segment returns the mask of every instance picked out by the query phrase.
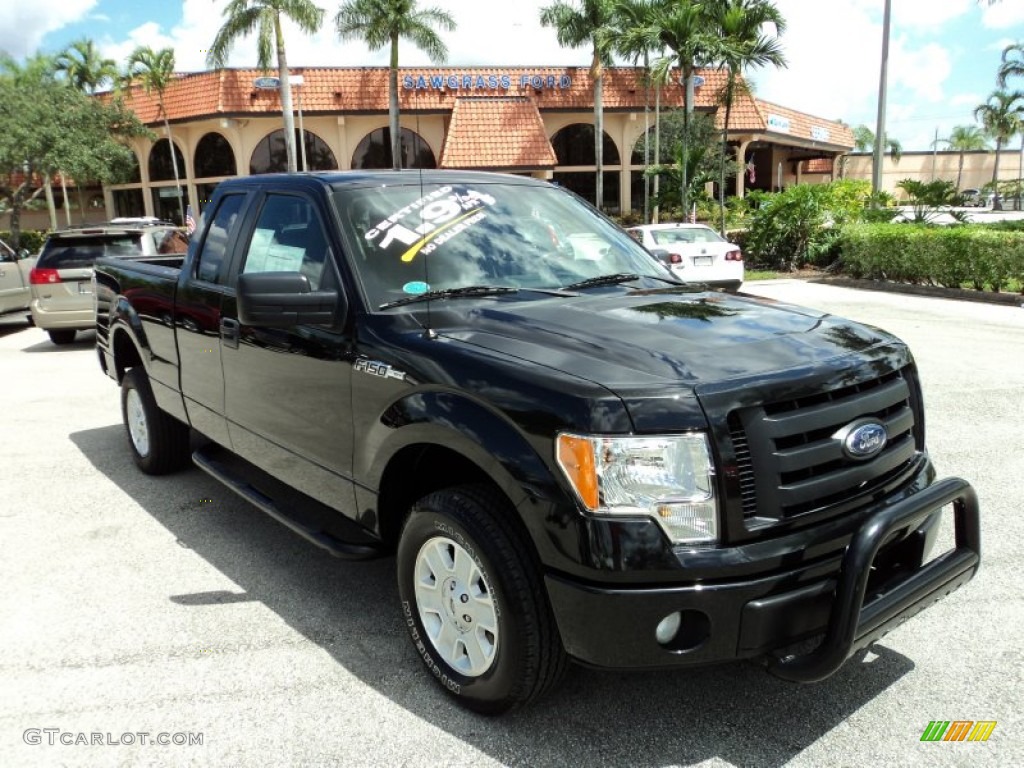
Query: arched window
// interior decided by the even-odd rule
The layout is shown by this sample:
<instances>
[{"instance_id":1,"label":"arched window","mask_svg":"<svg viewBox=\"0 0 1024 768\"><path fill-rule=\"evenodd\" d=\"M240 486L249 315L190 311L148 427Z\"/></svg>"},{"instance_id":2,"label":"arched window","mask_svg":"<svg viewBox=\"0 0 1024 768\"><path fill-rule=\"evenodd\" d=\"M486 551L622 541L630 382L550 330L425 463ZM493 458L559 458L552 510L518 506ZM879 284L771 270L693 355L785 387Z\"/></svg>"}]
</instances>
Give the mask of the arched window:
<instances>
[{"instance_id":1,"label":"arched window","mask_svg":"<svg viewBox=\"0 0 1024 768\"><path fill-rule=\"evenodd\" d=\"M250 174L254 175L287 171L287 157L283 129L277 129L263 138L253 151L250 162ZM305 132L306 169L312 171L338 170L338 166L335 156L325 141L315 134L307 130ZM301 149L299 142L299 132L296 128L296 164L298 169L302 170Z\"/></svg>"},{"instance_id":2,"label":"arched window","mask_svg":"<svg viewBox=\"0 0 1024 768\"><path fill-rule=\"evenodd\" d=\"M230 144L224 136L216 132L212 132L204 135L197 144L194 157L195 178L201 178L237 175L237 167L234 153Z\"/></svg>"},{"instance_id":3,"label":"arched window","mask_svg":"<svg viewBox=\"0 0 1024 768\"><path fill-rule=\"evenodd\" d=\"M352 169L392 169L392 157L389 127L373 130L361 140L353 154ZM434 154L424 139L418 134L406 128L401 128L401 164L403 168L418 168L431 169L436 168L436 160Z\"/></svg>"},{"instance_id":4,"label":"arched window","mask_svg":"<svg viewBox=\"0 0 1024 768\"><path fill-rule=\"evenodd\" d=\"M592 166L596 164L594 135L594 125L583 123L575 123L567 126L558 131L552 138L551 143L557 157L558 164L562 166ZM618 165L620 161L618 150L609 134L604 131L603 140L603 164L608 165Z\"/></svg>"},{"instance_id":5,"label":"arched window","mask_svg":"<svg viewBox=\"0 0 1024 768\"><path fill-rule=\"evenodd\" d=\"M151 182L174 180L174 171L170 156L168 139L164 138L155 142L149 154L149 178ZM176 143L174 149L179 180L183 180L186 175L184 158Z\"/></svg>"}]
</instances>

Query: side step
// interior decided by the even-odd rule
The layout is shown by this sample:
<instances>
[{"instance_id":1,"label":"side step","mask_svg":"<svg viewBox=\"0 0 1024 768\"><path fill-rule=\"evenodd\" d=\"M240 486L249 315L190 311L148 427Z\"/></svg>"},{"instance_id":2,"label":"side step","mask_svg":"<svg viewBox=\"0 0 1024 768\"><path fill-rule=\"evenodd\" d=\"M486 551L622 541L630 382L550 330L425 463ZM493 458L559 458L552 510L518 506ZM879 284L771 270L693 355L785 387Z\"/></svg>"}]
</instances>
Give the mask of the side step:
<instances>
[{"instance_id":1,"label":"side step","mask_svg":"<svg viewBox=\"0 0 1024 768\"><path fill-rule=\"evenodd\" d=\"M192 455L193 462L201 469L276 520L298 534L337 557L350 560L363 560L377 558L386 554L381 547L368 543L354 543L343 541L327 531L312 528L281 509L274 500L256 488L239 473L233 471L217 457L223 450L213 444L195 451ZM335 513L339 518L341 513Z\"/></svg>"}]
</instances>

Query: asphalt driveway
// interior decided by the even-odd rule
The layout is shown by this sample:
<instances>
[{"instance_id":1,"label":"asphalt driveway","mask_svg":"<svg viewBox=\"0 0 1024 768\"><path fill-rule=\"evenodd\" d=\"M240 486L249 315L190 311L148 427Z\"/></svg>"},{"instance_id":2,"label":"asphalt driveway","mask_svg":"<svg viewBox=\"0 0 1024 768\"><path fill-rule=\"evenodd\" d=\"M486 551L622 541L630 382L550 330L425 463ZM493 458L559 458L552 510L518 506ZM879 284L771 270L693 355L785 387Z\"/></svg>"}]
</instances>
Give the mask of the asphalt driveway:
<instances>
[{"instance_id":1,"label":"asphalt driveway","mask_svg":"<svg viewBox=\"0 0 1024 768\"><path fill-rule=\"evenodd\" d=\"M1024 309L874 293L792 281L750 284L750 291L778 300L815 306L889 329L912 344L922 372L931 449L941 474L965 476L975 484L983 506L983 568L974 582L904 625L824 683L802 687L775 680L751 663L677 673L616 675L576 669L558 692L531 710L493 721L455 709L423 671L399 619L392 561L337 562L194 469L165 479L144 476L132 465L121 424L116 386L99 372L90 334L69 347L57 349L38 328L1 332L0 483L0 766L96 765L607 766L729 765L741 766L1024 765L1024 729L1020 703L1024 689L1024 590L1020 587L1024 549L1024 437ZM998 721L989 742L921 743L921 733L935 719Z\"/></svg>"}]
</instances>

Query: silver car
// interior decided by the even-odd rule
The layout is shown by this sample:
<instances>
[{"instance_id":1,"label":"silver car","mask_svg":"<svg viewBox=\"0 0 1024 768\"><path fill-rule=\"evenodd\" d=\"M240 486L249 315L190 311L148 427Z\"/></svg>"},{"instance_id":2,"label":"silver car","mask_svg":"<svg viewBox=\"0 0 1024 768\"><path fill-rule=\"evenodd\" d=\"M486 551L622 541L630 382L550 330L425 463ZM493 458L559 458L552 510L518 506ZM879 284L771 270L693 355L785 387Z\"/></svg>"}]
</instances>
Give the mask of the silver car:
<instances>
[{"instance_id":1,"label":"silver car","mask_svg":"<svg viewBox=\"0 0 1024 768\"><path fill-rule=\"evenodd\" d=\"M33 261L28 251L24 249L16 251L0 239L0 315L21 312L27 316L31 297L29 274Z\"/></svg>"},{"instance_id":2,"label":"silver car","mask_svg":"<svg viewBox=\"0 0 1024 768\"><path fill-rule=\"evenodd\" d=\"M55 232L49 236L30 275L32 297L31 314L36 325L46 331L54 344L70 344L78 331L94 328L95 320L92 287L93 267L97 258L104 256L129 257L184 254L188 247L188 238L184 230L169 223L128 220Z\"/></svg>"}]
</instances>

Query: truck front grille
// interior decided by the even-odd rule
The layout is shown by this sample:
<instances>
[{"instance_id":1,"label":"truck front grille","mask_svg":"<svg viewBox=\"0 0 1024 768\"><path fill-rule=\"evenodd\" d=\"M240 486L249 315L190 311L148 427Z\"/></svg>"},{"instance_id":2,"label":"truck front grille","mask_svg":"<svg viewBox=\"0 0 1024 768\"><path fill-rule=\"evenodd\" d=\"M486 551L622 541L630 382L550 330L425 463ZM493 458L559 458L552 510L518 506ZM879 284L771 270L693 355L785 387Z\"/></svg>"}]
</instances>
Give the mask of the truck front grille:
<instances>
[{"instance_id":1,"label":"truck front grille","mask_svg":"<svg viewBox=\"0 0 1024 768\"><path fill-rule=\"evenodd\" d=\"M911 366L876 378L729 412L728 429L736 464L744 520L763 524L785 520L871 494L905 471L919 448L920 429L915 429L916 389ZM888 439L883 450L866 461L847 458L840 440L834 437L838 430L863 417L885 425Z\"/></svg>"}]
</instances>

